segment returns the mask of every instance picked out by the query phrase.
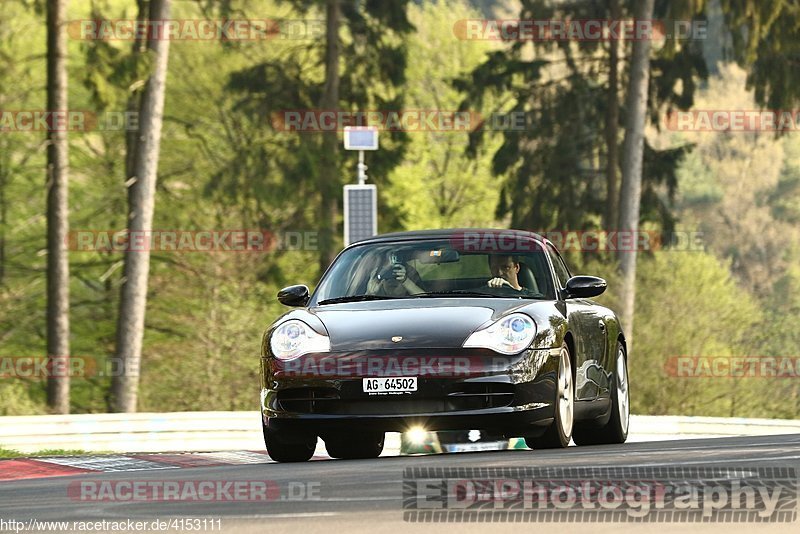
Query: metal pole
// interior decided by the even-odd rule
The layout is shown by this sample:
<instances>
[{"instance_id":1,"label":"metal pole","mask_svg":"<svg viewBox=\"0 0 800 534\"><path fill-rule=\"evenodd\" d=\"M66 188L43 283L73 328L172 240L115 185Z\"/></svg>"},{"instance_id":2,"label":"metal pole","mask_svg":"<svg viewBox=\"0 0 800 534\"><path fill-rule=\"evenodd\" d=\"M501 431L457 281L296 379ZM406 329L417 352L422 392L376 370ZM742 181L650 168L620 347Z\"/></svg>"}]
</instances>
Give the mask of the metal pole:
<instances>
[{"instance_id":1,"label":"metal pole","mask_svg":"<svg viewBox=\"0 0 800 534\"><path fill-rule=\"evenodd\" d=\"M357 169L358 167L358 181L359 185L364 185L367 178L366 169L367 171L368 167L364 162L364 151L360 150L359 153L359 159Z\"/></svg>"}]
</instances>

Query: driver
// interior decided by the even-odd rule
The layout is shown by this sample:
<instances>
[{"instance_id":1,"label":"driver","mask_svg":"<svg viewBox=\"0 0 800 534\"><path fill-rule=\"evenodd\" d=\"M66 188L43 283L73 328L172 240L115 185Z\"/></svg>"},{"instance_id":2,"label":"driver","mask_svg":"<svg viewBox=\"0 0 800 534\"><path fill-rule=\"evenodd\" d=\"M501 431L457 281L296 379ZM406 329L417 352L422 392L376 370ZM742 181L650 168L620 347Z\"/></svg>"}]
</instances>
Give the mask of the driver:
<instances>
[{"instance_id":1,"label":"driver","mask_svg":"<svg viewBox=\"0 0 800 534\"><path fill-rule=\"evenodd\" d=\"M413 269L408 267L398 260L396 254L392 254L387 260L388 266L385 264L377 268L372 272L367 287L367 294L385 296L405 296L426 292L422 288L409 277L409 271L414 272Z\"/></svg>"},{"instance_id":2,"label":"driver","mask_svg":"<svg viewBox=\"0 0 800 534\"><path fill-rule=\"evenodd\" d=\"M493 254L488 256L491 273L493 277L487 283L488 286L494 288L506 286L519 291L524 288L519 284L518 275L520 268L520 264L515 257L508 255L495 255Z\"/></svg>"}]
</instances>

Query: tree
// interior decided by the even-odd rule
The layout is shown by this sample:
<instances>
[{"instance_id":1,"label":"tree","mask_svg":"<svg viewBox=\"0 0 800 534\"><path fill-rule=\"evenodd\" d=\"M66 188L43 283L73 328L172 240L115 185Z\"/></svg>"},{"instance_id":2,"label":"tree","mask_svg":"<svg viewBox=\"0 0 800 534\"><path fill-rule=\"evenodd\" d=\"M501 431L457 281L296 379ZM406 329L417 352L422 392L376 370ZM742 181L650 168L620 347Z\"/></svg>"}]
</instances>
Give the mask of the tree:
<instances>
[{"instance_id":1,"label":"tree","mask_svg":"<svg viewBox=\"0 0 800 534\"><path fill-rule=\"evenodd\" d=\"M642 170L644 151L644 133L648 103L648 90L650 75L650 59L651 39L640 39L634 42L631 62L629 84L626 103L626 122L623 158L619 230L634 235L638 232L642 185ZM620 267L622 274L622 303L621 318L629 345L631 344L635 303L635 284L637 251L635 246L629 250L620 251ZM654 0L643 0L637 3L635 17L636 21L651 21L653 17Z\"/></svg>"},{"instance_id":2,"label":"tree","mask_svg":"<svg viewBox=\"0 0 800 534\"><path fill-rule=\"evenodd\" d=\"M68 220L68 193L69 151L67 133L64 128L57 128L53 122L47 133L47 344L48 362L52 370L68 369L69 353L69 266L67 250ZM68 110L67 81L67 36L66 32L67 0L47 0L47 109L53 112ZM56 413L69 413L70 406L69 397L70 379L68 373L51 373L48 377L47 399L49 407Z\"/></svg>"},{"instance_id":3,"label":"tree","mask_svg":"<svg viewBox=\"0 0 800 534\"><path fill-rule=\"evenodd\" d=\"M800 243L800 211L796 208L800 203L800 151L793 136L776 137L770 132L718 132L687 131L664 134L694 144L695 148L679 169L680 191L676 204L677 214L684 226L702 232L704 247L719 257L728 260L730 270L741 287L764 302L768 308L775 309L771 294L773 286L797 260L796 243ZM735 64L729 64L720 68L720 75L712 79L706 88L700 91L697 100L697 108L732 110L754 108L754 93L745 89L746 72Z\"/></svg>"},{"instance_id":4,"label":"tree","mask_svg":"<svg viewBox=\"0 0 800 534\"><path fill-rule=\"evenodd\" d=\"M331 0L289 0L289 4L302 15L325 13L326 25L325 39L309 39L293 47L292 52L258 62L231 74L228 87L234 95L241 96L234 108L260 118L262 127L287 110L303 110L313 113L320 110L371 111L400 111L403 105L404 93L399 89L405 81L406 57L405 36L414 29L406 17L407 0L390 3ZM274 142L288 150L272 150L265 164L273 168L283 184L304 184L313 177L314 186L304 198L304 205L315 207L310 223L319 232L318 261L320 269L327 268L341 240L338 235L342 177L355 175L353 158L341 158L338 131L296 133L282 131L273 124ZM370 179L379 185L386 180L390 170L400 163L408 135L401 131L381 132L381 149L369 157ZM216 190L229 189L237 177L221 172L210 186ZM379 199L380 224L388 220L394 223L392 210ZM249 149L244 158L255 156ZM257 151L264 152L264 147L252 147Z\"/></svg>"},{"instance_id":5,"label":"tree","mask_svg":"<svg viewBox=\"0 0 800 534\"><path fill-rule=\"evenodd\" d=\"M800 71L797 67L800 45L797 35L800 30L800 7L796 1L787 0L756 1L752 0L720 0L733 41L734 52L739 63L748 68L747 88L755 90L755 99L758 104L775 110L779 109L790 110L800 101Z\"/></svg>"},{"instance_id":6,"label":"tree","mask_svg":"<svg viewBox=\"0 0 800 534\"><path fill-rule=\"evenodd\" d=\"M609 41L607 96L605 124L606 160L606 209L604 219L604 226L608 229L614 229L618 220L618 147L619 125L619 70L620 64L619 51L620 47L617 39L611 37ZM608 0L608 11L610 20L621 20L621 11L620 0Z\"/></svg>"},{"instance_id":7,"label":"tree","mask_svg":"<svg viewBox=\"0 0 800 534\"><path fill-rule=\"evenodd\" d=\"M169 47L169 39L154 33L148 37L147 47L154 57L152 72L143 91L139 111L139 127L133 161L134 174L128 178L129 190L129 209L128 232L148 235L152 227L165 95ZM119 412L135 412L137 405L139 376L141 364L150 259L150 250L146 247L142 250L130 251L126 254L118 320L116 355L123 371L114 376L111 393L112 410ZM164 20L169 18L171 0L150 0L148 20Z\"/></svg>"},{"instance_id":8,"label":"tree","mask_svg":"<svg viewBox=\"0 0 800 534\"><path fill-rule=\"evenodd\" d=\"M700 378L678 375L675 361L678 356L712 358L763 354L763 347L754 339L753 332L760 331L762 309L749 294L743 293L731 275L726 262L711 254L702 251L678 252L665 250L656 252L652 257L641 256L638 263L636 354L629 368L632 384L636 384L636 395L631 396L633 413L763 417L784 401L776 401L776 390L763 384L766 380L755 378Z\"/></svg>"},{"instance_id":9,"label":"tree","mask_svg":"<svg viewBox=\"0 0 800 534\"><path fill-rule=\"evenodd\" d=\"M335 130L323 132L321 161L318 186L322 196L320 207L320 221L319 248L320 272L324 271L332 261L336 253L334 242L334 232L337 226L339 187L341 182L338 171L338 136ZM326 0L326 27L324 63L325 67L325 79L320 108L326 111L337 111L339 107L340 74L339 69L340 50L339 35L341 14L340 5L341 0Z\"/></svg>"},{"instance_id":10,"label":"tree","mask_svg":"<svg viewBox=\"0 0 800 534\"><path fill-rule=\"evenodd\" d=\"M402 223L401 229L416 229L454 227L493 227L497 225L493 214L499 198L500 179L491 175L491 159L499 144L499 138L492 139L472 158L464 154L463 147L468 141L468 131L415 131L409 133L409 143L402 162L391 171L389 184L379 190L386 203L397 211ZM473 69L484 60L485 54L497 49L499 45L491 42L471 42L452 38L451 34L441 32L455 20L479 19L481 13L473 9L466 0L452 1L409 6L409 18L417 29L414 39L409 40L408 55L416 60L407 67L405 101L408 109L456 111L463 96L452 86L452 80ZM480 116L484 110L472 109L471 116ZM495 103L487 99L486 108Z\"/></svg>"},{"instance_id":11,"label":"tree","mask_svg":"<svg viewBox=\"0 0 800 534\"><path fill-rule=\"evenodd\" d=\"M620 117L625 117L626 110L620 105L630 68L631 41L544 39L512 41L505 50L494 52L467 76L455 82L465 95L462 108L480 105L487 94L497 95L497 101L505 103L500 111L526 114L526 128L501 131L503 142L494 155L493 173L504 178L497 214L498 219L510 214L511 226L536 230L581 230L594 228L615 229L618 224L618 194ZM674 35L656 52L651 75L652 98L646 115L651 124L658 124L662 108L686 110L691 106L696 78L704 78L706 74L700 49L696 42L676 43ZM641 216L669 233L673 223L670 203L674 193L674 169L687 147L659 149L649 146L645 140L644 166L654 168L643 175ZM632 2L609 0L605 2L523 0L518 18L525 20L581 21L630 18ZM661 2L657 17L678 20L695 14L696 6ZM474 152L487 135L488 129L478 128L473 134L469 151Z\"/></svg>"}]
</instances>

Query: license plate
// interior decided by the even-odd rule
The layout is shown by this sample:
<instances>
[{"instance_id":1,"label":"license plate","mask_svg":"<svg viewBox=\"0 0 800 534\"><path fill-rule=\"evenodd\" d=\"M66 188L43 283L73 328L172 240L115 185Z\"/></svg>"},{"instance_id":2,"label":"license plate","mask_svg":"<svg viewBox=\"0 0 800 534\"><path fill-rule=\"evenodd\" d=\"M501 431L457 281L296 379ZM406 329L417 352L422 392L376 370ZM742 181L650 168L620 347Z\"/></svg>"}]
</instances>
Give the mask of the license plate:
<instances>
[{"instance_id":1,"label":"license plate","mask_svg":"<svg viewBox=\"0 0 800 534\"><path fill-rule=\"evenodd\" d=\"M365 393L374 394L384 394L414 392L417 391L417 377L385 377L383 378L363 378L362 386Z\"/></svg>"},{"instance_id":2,"label":"license plate","mask_svg":"<svg viewBox=\"0 0 800 534\"><path fill-rule=\"evenodd\" d=\"M466 452L485 451L502 450L508 448L508 442L479 442L476 443L449 444L445 446L447 452Z\"/></svg>"}]
</instances>

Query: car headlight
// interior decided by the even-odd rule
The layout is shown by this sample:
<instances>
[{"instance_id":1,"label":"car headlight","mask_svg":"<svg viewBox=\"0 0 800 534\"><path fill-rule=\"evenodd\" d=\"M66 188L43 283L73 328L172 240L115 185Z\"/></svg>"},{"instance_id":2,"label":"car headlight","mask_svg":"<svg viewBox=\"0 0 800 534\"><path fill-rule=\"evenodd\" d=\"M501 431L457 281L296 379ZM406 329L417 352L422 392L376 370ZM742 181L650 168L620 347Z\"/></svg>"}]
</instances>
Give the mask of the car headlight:
<instances>
[{"instance_id":1,"label":"car headlight","mask_svg":"<svg viewBox=\"0 0 800 534\"><path fill-rule=\"evenodd\" d=\"M307 353L318 352L330 352L330 340L328 336L319 334L305 323L299 320L293 319L285 322L278 326L271 335L270 344L273 355L282 360L290 360Z\"/></svg>"},{"instance_id":2,"label":"car headlight","mask_svg":"<svg viewBox=\"0 0 800 534\"><path fill-rule=\"evenodd\" d=\"M471 334L463 344L464 348L488 348L503 354L517 354L529 346L536 334L536 326L533 320L525 314L519 313L514 313L500 319L486 327Z\"/></svg>"}]
</instances>

